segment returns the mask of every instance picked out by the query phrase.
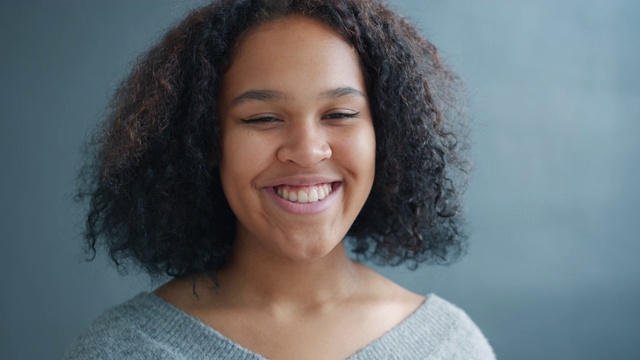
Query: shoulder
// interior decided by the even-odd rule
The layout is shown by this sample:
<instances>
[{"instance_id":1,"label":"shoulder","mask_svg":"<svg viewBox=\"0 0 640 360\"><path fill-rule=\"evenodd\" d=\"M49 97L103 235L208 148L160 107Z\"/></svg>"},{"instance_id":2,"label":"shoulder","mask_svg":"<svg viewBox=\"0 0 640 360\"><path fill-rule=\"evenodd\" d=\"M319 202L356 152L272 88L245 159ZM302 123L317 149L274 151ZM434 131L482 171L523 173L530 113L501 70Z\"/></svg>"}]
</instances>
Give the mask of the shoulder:
<instances>
[{"instance_id":1,"label":"shoulder","mask_svg":"<svg viewBox=\"0 0 640 360\"><path fill-rule=\"evenodd\" d=\"M469 360L495 360L495 355L492 348L480 329L463 310L449 302L433 294L429 294L424 298L407 291L392 291L395 302L401 304L403 309L412 309L402 321L382 336L357 352L348 359L353 360L379 358L390 359Z\"/></svg>"},{"instance_id":2,"label":"shoulder","mask_svg":"<svg viewBox=\"0 0 640 360\"><path fill-rule=\"evenodd\" d=\"M81 333L69 347L64 357L65 360L88 359L122 359L126 358L145 359L151 359L162 358L159 353L163 351L161 343L158 343L149 329L153 327L156 316L161 316L162 311L157 309L153 295L146 293L141 293L127 302L107 310L92 323L86 330Z\"/></svg>"},{"instance_id":3,"label":"shoulder","mask_svg":"<svg viewBox=\"0 0 640 360\"><path fill-rule=\"evenodd\" d=\"M479 328L463 310L449 302L431 293L423 305L416 312L412 318L417 321L411 322L410 330L415 331L423 339L428 339L430 353L428 359L496 359L493 351L487 340Z\"/></svg>"},{"instance_id":4,"label":"shoulder","mask_svg":"<svg viewBox=\"0 0 640 360\"><path fill-rule=\"evenodd\" d=\"M106 311L97 319L70 345L64 357L65 360L109 360L122 359L149 360L170 359L174 360L189 359L255 359L259 357L249 353L211 328L180 310L152 293L141 293L130 300Z\"/></svg>"}]
</instances>

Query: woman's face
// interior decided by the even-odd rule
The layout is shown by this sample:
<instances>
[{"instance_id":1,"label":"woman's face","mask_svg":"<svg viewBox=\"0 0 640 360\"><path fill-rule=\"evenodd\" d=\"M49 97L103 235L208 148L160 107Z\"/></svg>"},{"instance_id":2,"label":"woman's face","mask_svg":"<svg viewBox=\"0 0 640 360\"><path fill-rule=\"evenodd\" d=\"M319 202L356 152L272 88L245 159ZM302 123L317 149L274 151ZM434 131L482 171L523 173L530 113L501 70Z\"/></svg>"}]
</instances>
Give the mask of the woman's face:
<instances>
[{"instance_id":1,"label":"woman's face","mask_svg":"<svg viewBox=\"0 0 640 360\"><path fill-rule=\"evenodd\" d=\"M271 254L298 260L316 260L331 252L340 243L363 206L370 192L374 178L375 158L375 137L363 75L356 51L334 31L316 20L299 16L292 16L267 22L241 37L229 70L224 76L219 104L222 134L222 155L220 170L224 193L238 220L236 244L241 247L249 246Z\"/></svg>"}]
</instances>

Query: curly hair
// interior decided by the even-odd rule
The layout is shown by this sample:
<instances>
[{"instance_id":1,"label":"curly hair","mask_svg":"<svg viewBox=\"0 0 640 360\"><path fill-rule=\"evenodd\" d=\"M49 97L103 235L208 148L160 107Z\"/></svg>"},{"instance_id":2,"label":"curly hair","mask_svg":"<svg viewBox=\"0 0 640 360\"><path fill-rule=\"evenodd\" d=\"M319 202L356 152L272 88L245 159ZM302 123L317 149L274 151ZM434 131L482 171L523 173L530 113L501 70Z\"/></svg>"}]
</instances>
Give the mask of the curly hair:
<instances>
[{"instance_id":1,"label":"curly hair","mask_svg":"<svg viewBox=\"0 0 640 360\"><path fill-rule=\"evenodd\" d=\"M363 68L376 136L376 171L372 192L346 236L357 259L388 265L406 264L413 269L421 262L447 264L464 253L466 241L460 204L469 168L464 145L467 134L459 79L442 62L435 47L423 38L408 21L377 0L217 0L204 7L195 10L165 34L161 40L140 58L116 91L105 118L86 146L87 161L80 173L78 200L89 202L84 241L91 258L95 257L97 247L104 246L118 268L132 263L152 275L188 276L203 272L213 273L226 265L233 247L236 219L223 194L217 163L220 158L220 130L216 103L222 78L229 67L233 50L239 36L265 22L289 15L301 15L318 19L331 27L357 50Z\"/></svg>"}]
</instances>

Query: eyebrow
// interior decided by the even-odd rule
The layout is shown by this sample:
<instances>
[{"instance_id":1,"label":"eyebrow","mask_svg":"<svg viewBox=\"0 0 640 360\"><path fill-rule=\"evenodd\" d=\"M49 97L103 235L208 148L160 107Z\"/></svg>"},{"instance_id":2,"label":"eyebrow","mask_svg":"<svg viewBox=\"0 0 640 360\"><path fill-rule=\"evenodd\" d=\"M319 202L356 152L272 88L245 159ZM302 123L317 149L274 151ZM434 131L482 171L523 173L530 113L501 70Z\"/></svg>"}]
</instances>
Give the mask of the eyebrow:
<instances>
[{"instance_id":1,"label":"eyebrow","mask_svg":"<svg viewBox=\"0 0 640 360\"><path fill-rule=\"evenodd\" d=\"M237 106L250 101L283 101L289 99L284 93L273 90L248 90L232 100L231 106ZM320 94L320 97L325 98L331 98L333 99L348 96L358 96L365 97L364 93L361 91L352 87L338 87L338 88L327 90Z\"/></svg>"},{"instance_id":2,"label":"eyebrow","mask_svg":"<svg viewBox=\"0 0 640 360\"><path fill-rule=\"evenodd\" d=\"M231 105L233 106L237 106L250 101L281 101L287 99L286 95L280 92L272 90L250 90L243 93L237 97L232 100Z\"/></svg>"},{"instance_id":3,"label":"eyebrow","mask_svg":"<svg viewBox=\"0 0 640 360\"><path fill-rule=\"evenodd\" d=\"M338 98L346 96L358 96L365 97L363 92L352 87L340 87L326 91L321 94L321 97L326 98Z\"/></svg>"}]
</instances>

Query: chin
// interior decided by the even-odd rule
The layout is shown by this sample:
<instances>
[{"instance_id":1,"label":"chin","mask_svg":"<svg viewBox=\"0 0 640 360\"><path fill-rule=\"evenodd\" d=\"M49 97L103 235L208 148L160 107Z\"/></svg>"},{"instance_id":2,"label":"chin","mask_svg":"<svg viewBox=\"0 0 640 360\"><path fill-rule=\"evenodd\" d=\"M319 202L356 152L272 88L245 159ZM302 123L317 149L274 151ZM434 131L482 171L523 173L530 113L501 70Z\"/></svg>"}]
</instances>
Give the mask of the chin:
<instances>
[{"instance_id":1,"label":"chin","mask_svg":"<svg viewBox=\"0 0 640 360\"><path fill-rule=\"evenodd\" d=\"M282 249L286 254L286 256L293 260L300 261L311 262L329 258L333 254L342 251L342 241L331 240L320 238L310 239L308 236L303 239L299 239L287 241L286 249Z\"/></svg>"}]
</instances>

